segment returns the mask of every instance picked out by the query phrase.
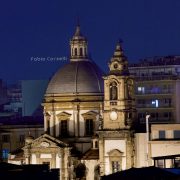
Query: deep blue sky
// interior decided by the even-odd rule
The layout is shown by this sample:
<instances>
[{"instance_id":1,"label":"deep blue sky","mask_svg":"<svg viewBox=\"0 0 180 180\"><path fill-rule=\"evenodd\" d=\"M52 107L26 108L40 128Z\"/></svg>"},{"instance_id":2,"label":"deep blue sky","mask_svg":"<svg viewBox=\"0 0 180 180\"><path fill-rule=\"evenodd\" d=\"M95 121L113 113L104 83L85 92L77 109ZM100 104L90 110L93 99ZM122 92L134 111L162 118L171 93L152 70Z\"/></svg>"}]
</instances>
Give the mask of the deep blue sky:
<instances>
[{"instance_id":1,"label":"deep blue sky","mask_svg":"<svg viewBox=\"0 0 180 180\"><path fill-rule=\"evenodd\" d=\"M93 59L103 70L107 71L107 62L112 55L117 41L119 38L123 39L123 45L125 53L130 62L134 62L142 58L154 56L169 55L180 55L180 0L112 0L108 1L88 0L28 0L8 0L0 2L0 77L5 81L12 82L16 80L27 79L47 79L66 61L44 62L39 62L31 61L31 57L68 57L69 53L69 41L74 32L76 23L77 16L79 16L81 28L84 35L88 38L90 51Z\"/></svg>"}]
</instances>

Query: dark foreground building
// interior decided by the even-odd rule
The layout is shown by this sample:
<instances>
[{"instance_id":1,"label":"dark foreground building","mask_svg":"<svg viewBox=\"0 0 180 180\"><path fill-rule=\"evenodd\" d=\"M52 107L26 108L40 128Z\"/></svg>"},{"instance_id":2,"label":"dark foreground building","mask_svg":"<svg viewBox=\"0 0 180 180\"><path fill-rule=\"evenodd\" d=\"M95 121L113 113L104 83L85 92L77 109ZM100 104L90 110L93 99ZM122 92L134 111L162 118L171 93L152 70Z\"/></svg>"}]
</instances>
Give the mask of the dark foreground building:
<instances>
[{"instance_id":1,"label":"dark foreground building","mask_svg":"<svg viewBox=\"0 0 180 180\"><path fill-rule=\"evenodd\" d=\"M0 179L7 179L22 180L26 179L27 180L38 179L42 178L44 180L59 180L59 170L57 169L51 169L50 170L49 165L45 164L41 165L16 165L5 163L0 163Z\"/></svg>"},{"instance_id":2,"label":"dark foreground building","mask_svg":"<svg viewBox=\"0 0 180 180\"><path fill-rule=\"evenodd\" d=\"M133 168L123 171L112 174L107 176L103 176L102 179L103 180L138 180L180 180L180 169L165 169L154 167L146 167L144 168Z\"/></svg>"}]
</instances>

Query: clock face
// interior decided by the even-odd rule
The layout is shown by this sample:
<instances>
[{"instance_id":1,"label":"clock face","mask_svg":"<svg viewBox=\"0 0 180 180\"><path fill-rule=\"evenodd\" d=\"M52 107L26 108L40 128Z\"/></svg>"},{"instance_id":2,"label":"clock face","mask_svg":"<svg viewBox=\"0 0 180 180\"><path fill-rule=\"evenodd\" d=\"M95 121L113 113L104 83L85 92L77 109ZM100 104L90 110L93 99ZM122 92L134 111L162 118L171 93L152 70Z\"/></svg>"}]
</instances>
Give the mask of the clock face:
<instances>
[{"instance_id":1,"label":"clock face","mask_svg":"<svg viewBox=\"0 0 180 180\"><path fill-rule=\"evenodd\" d=\"M113 120L117 120L118 116L117 117L117 112L113 111L110 113L110 119Z\"/></svg>"}]
</instances>

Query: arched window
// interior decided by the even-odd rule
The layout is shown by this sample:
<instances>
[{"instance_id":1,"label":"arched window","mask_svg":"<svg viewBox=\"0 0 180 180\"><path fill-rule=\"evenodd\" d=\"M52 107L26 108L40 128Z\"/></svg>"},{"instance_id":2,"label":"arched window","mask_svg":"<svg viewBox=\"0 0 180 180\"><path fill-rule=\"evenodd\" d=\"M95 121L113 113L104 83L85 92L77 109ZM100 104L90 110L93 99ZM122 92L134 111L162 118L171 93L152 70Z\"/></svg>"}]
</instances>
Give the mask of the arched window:
<instances>
[{"instance_id":1,"label":"arched window","mask_svg":"<svg viewBox=\"0 0 180 180\"><path fill-rule=\"evenodd\" d=\"M118 95L117 92L117 83L116 82L112 82L110 85L110 100L117 100Z\"/></svg>"},{"instance_id":2,"label":"arched window","mask_svg":"<svg viewBox=\"0 0 180 180\"><path fill-rule=\"evenodd\" d=\"M80 48L80 56L83 56L83 48Z\"/></svg>"},{"instance_id":3,"label":"arched window","mask_svg":"<svg viewBox=\"0 0 180 180\"><path fill-rule=\"evenodd\" d=\"M74 52L76 57L77 55L77 48L76 47Z\"/></svg>"},{"instance_id":4,"label":"arched window","mask_svg":"<svg viewBox=\"0 0 180 180\"><path fill-rule=\"evenodd\" d=\"M95 141L95 148L98 148L98 141Z\"/></svg>"}]
</instances>

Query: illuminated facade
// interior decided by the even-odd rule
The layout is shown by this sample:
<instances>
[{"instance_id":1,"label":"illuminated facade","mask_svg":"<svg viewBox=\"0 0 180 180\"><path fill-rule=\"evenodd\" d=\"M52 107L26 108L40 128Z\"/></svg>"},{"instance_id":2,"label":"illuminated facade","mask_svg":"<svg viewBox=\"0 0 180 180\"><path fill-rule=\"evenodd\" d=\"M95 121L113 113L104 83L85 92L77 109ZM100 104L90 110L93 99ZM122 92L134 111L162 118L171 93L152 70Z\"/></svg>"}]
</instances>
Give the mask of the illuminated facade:
<instances>
[{"instance_id":1,"label":"illuminated facade","mask_svg":"<svg viewBox=\"0 0 180 180\"><path fill-rule=\"evenodd\" d=\"M132 167L141 166L147 166L152 164L150 149L147 153L147 147L151 146L145 133L135 133L133 128L136 120L136 110L134 94L134 79L130 74L128 68L128 61L124 54L120 43L117 44L113 55L109 62L109 72L106 76L88 56L88 47L87 39L81 34L79 25L77 27L75 33L70 42L70 62L58 70L49 82L42 104L44 108L44 134L37 138L27 137L23 148L24 154L24 163L29 164L49 164L51 168L60 168L60 180L76 179L99 180L101 175L107 175L119 171L128 169ZM169 153L178 153L176 149L174 152L169 151ZM148 159L143 158L148 157Z\"/></svg>"}]
</instances>

